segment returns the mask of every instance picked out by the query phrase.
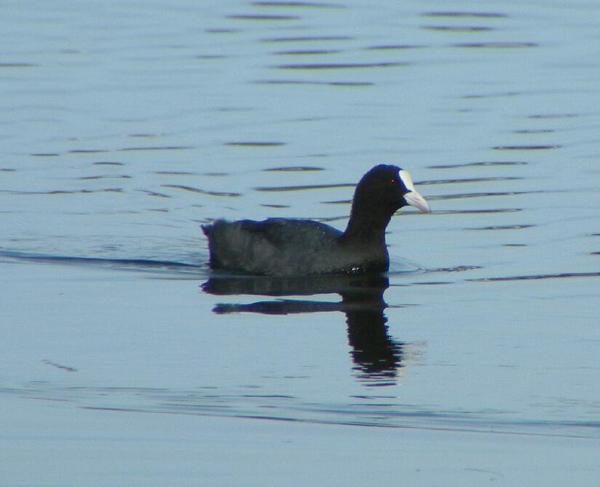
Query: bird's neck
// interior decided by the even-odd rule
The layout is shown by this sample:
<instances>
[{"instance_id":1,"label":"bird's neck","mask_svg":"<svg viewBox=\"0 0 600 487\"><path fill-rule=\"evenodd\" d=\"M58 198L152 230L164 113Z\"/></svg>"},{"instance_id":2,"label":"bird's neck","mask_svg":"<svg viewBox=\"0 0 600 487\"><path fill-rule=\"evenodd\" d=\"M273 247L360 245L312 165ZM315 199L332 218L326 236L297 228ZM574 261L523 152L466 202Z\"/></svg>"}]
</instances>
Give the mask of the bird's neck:
<instances>
[{"instance_id":1,"label":"bird's neck","mask_svg":"<svg viewBox=\"0 0 600 487\"><path fill-rule=\"evenodd\" d=\"M373 213L360 213L352 211L347 227L343 235L343 240L361 243L367 245L381 245L385 246L385 231L392 215L385 215Z\"/></svg>"}]
</instances>

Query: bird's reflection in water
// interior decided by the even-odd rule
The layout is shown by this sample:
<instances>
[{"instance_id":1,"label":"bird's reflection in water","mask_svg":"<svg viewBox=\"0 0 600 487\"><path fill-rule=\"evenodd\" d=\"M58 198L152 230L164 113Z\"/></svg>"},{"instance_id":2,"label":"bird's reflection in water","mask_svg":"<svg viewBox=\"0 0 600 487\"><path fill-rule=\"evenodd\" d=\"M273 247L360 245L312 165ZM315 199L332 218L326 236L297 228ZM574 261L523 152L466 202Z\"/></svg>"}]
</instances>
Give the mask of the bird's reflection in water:
<instances>
[{"instance_id":1,"label":"bird's reflection in water","mask_svg":"<svg viewBox=\"0 0 600 487\"><path fill-rule=\"evenodd\" d=\"M282 315L294 313L303 313L337 311L345 312L351 355L360 378L375 385L393 384L400 368L403 367L404 343L393 340L388 334L387 319L384 315L384 310L387 306L383 298L383 293L390 285L387 277L375 275L365 276L351 276L343 275L293 278L276 278L247 276L215 275L202 285L202 289L208 293L218 295L238 295L245 294L269 296L311 295L336 293L341 295L342 300L338 302L325 302L312 300L290 299L265 300L247 304L217 304L213 310L217 314L245 312Z\"/></svg>"}]
</instances>

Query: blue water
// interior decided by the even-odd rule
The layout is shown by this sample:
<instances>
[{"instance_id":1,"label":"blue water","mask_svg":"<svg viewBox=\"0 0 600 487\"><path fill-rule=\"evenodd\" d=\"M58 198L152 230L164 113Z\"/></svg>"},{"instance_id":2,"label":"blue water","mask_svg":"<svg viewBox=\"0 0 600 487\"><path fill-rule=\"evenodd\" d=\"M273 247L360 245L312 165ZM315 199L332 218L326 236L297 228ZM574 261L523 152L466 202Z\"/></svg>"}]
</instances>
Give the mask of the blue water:
<instances>
[{"instance_id":1,"label":"blue water","mask_svg":"<svg viewBox=\"0 0 600 487\"><path fill-rule=\"evenodd\" d=\"M334 485L365 485L396 482L401 475L408 485L596 485L600 474L600 398L598 350L600 343L600 185L598 9L594 2L454 2L341 2L156 2L11 2L3 8L0 66L0 331L0 398L3 403L0 470L7 485ZM220 218L303 217L344 228L354 185L366 170L379 161L407 168L434 210L431 215L403 209L387 227L392 271L381 279L265 279L211 273L206 264L209 252L198 225Z\"/></svg>"}]
</instances>

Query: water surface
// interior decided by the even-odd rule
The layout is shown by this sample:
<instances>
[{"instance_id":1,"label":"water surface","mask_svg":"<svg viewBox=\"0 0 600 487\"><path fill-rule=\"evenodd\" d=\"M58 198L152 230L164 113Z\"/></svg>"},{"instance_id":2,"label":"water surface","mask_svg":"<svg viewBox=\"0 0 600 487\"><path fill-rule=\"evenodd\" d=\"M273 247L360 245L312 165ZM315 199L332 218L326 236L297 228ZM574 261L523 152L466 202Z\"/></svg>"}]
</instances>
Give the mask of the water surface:
<instances>
[{"instance_id":1,"label":"water surface","mask_svg":"<svg viewBox=\"0 0 600 487\"><path fill-rule=\"evenodd\" d=\"M66 1L33 7L11 1L1 21L5 38L1 63L0 258L2 330L0 392L6 405L1 439L6 451L3 477L12 485L190 485L285 485L330 484L332 474L349 486L393 481L402 475L408 484L515 485L527 483L597 485L600 430L599 346L600 238L599 142L600 106L597 8L593 3L503 2L442 4L438 2L382 2L377 8L358 2L209 2L200 6L183 0L167 5L162 2L86 5ZM387 236L392 262L389 275L376 278L267 279L210 273L207 247L198 225L220 218L303 217L345 227L354 185L367 169L381 161L407 168L435 211L428 216L406 209L393 218Z\"/></svg>"}]
</instances>

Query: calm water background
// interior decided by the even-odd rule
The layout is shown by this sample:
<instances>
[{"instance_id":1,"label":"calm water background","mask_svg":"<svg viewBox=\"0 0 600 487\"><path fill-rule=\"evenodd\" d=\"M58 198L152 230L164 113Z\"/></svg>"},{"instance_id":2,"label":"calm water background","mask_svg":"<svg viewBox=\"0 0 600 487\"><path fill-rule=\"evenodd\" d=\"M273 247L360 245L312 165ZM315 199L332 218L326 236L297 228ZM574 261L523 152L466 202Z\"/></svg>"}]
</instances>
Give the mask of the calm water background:
<instances>
[{"instance_id":1,"label":"calm water background","mask_svg":"<svg viewBox=\"0 0 600 487\"><path fill-rule=\"evenodd\" d=\"M594 1L380 2L169 2L8 1L1 6L0 97L0 402L0 474L5 485L370 485L403 481L408 485L600 485L600 218L600 4ZM427 216L408 210L394 218L387 232L393 266L387 280L363 282L328 280L275 281L210 275L206 266L207 248L198 226L215 218L308 217L344 227L355 182L377 162L396 163L409 170L435 211Z\"/></svg>"}]
</instances>

